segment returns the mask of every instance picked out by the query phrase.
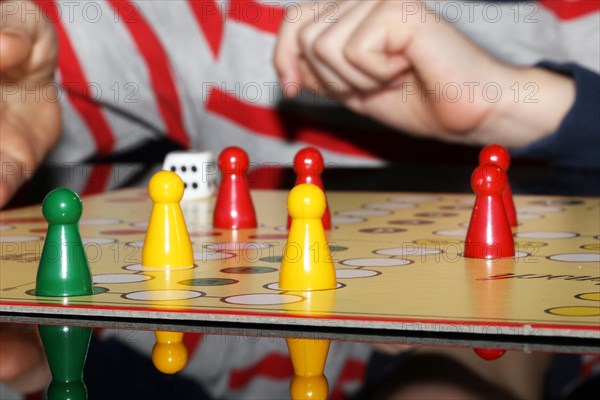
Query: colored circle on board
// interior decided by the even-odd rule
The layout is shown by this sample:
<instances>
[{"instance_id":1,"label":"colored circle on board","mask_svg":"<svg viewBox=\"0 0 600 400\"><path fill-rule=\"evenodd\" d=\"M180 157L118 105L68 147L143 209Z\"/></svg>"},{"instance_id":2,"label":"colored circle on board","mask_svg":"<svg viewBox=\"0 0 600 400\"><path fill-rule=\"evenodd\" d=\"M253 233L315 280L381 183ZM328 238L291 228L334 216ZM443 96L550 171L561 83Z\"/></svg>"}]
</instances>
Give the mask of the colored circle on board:
<instances>
[{"instance_id":1,"label":"colored circle on board","mask_svg":"<svg viewBox=\"0 0 600 400\"><path fill-rule=\"evenodd\" d=\"M383 227L377 227L375 228L368 228L360 229L359 232L368 233L373 233L377 234L384 233L391 233L406 232L406 229L399 228Z\"/></svg>"},{"instance_id":2,"label":"colored circle on board","mask_svg":"<svg viewBox=\"0 0 600 400\"><path fill-rule=\"evenodd\" d=\"M542 215L537 214L517 213L518 221L522 221L533 220L543 219L545 217Z\"/></svg>"},{"instance_id":3,"label":"colored circle on board","mask_svg":"<svg viewBox=\"0 0 600 400\"><path fill-rule=\"evenodd\" d=\"M371 217L391 215L391 211L376 209L357 209L355 210L342 210L335 213L337 216L358 217Z\"/></svg>"},{"instance_id":4,"label":"colored circle on board","mask_svg":"<svg viewBox=\"0 0 600 400\"><path fill-rule=\"evenodd\" d=\"M600 292L592 292L588 293L585 293L576 295L575 297L583 300L596 301L600 301Z\"/></svg>"},{"instance_id":5,"label":"colored circle on board","mask_svg":"<svg viewBox=\"0 0 600 400\"><path fill-rule=\"evenodd\" d=\"M363 205L363 208L370 209L386 209L390 210L401 209L415 208L417 206L413 203L407 203L392 202L388 203L368 203Z\"/></svg>"},{"instance_id":6,"label":"colored circle on board","mask_svg":"<svg viewBox=\"0 0 600 400\"><path fill-rule=\"evenodd\" d=\"M0 222L3 224L18 224L22 223L26 224L31 223L45 223L46 221L44 218L40 217L13 217L15 218L10 218L2 219Z\"/></svg>"},{"instance_id":7,"label":"colored circle on board","mask_svg":"<svg viewBox=\"0 0 600 400\"><path fill-rule=\"evenodd\" d=\"M231 304L242 305L277 305L295 303L305 299L299 295L283 294L265 293L263 294L250 294L230 296L221 299L222 302Z\"/></svg>"},{"instance_id":8,"label":"colored circle on board","mask_svg":"<svg viewBox=\"0 0 600 400\"><path fill-rule=\"evenodd\" d=\"M474 207L468 204L464 204L458 203L460 204L439 206L439 209L444 210L470 210Z\"/></svg>"},{"instance_id":9,"label":"colored circle on board","mask_svg":"<svg viewBox=\"0 0 600 400\"><path fill-rule=\"evenodd\" d=\"M120 267L125 270L139 272L144 271L148 272L166 271L170 270L172 271L177 270L177 271L189 269L197 268L197 265L183 267L173 268L159 268L148 266L143 266L140 264L131 264Z\"/></svg>"},{"instance_id":10,"label":"colored circle on board","mask_svg":"<svg viewBox=\"0 0 600 400\"><path fill-rule=\"evenodd\" d=\"M205 293L199 291L183 290L150 290L146 291L140 291L128 293L121 296L125 299L143 301L170 301L187 300L205 296Z\"/></svg>"},{"instance_id":11,"label":"colored circle on board","mask_svg":"<svg viewBox=\"0 0 600 400\"><path fill-rule=\"evenodd\" d=\"M537 206L533 207L529 206L520 206L516 208L519 213L535 213L533 214L540 213L555 213L564 211L564 208L560 207L552 206Z\"/></svg>"},{"instance_id":12,"label":"colored circle on board","mask_svg":"<svg viewBox=\"0 0 600 400\"><path fill-rule=\"evenodd\" d=\"M118 241L115 239L111 238L107 238L101 237L103 238L82 238L82 243L87 246L92 246L96 245L109 244L115 243Z\"/></svg>"},{"instance_id":13,"label":"colored circle on board","mask_svg":"<svg viewBox=\"0 0 600 400\"><path fill-rule=\"evenodd\" d=\"M341 246L335 245L329 245L329 249L331 253L335 253L343 251L348 250L348 247Z\"/></svg>"},{"instance_id":14,"label":"colored circle on board","mask_svg":"<svg viewBox=\"0 0 600 400\"><path fill-rule=\"evenodd\" d=\"M285 234L255 234L257 235L252 235L248 237L252 239L266 240L270 240L287 239L289 235Z\"/></svg>"},{"instance_id":15,"label":"colored circle on board","mask_svg":"<svg viewBox=\"0 0 600 400\"><path fill-rule=\"evenodd\" d=\"M129 203L144 202L147 200L144 198L111 198L104 200L109 203Z\"/></svg>"},{"instance_id":16,"label":"colored circle on board","mask_svg":"<svg viewBox=\"0 0 600 400\"><path fill-rule=\"evenodd\" d=\"M341 261L341 264L344 265L358 267L392 267L408 265L413 263L413 261L404 259L394 258L359 258L355 259L349 259Z\"/></svg>"},{"instance_id":17,"label":"colored circle on board","mask_svg":"<svg viewBox=\"0 0 600 400\"><path fill-rule=\"evenodd\" d=\"M595 317L600 316L600 307L596 306L569 306L567 307L559 307L551 308L544 311L550 314L562 316L590 317Z\"/></svg>"},{"instance_id":18,"label":"colored circle on board","mask_svg":"<svg viewBox=\"0 0 600 400\"><path fill-rule=\"evenodd\" d=\"M305 291L303 290L299 290L281 289L279 286L279 282L271 282L273 283L265 284L263 287L266 289L278 291L283 291L287 292L292 291ZM342 283L338 282L337 281L336 286L334 289L338 289L346 287L346 285ZM333 290L330 288L326 288L328 289L309 290L312 292L327 290Z\"/></svg>"},{"instance_id":19,"label":"colored circle on board","mask_svg":"<svg viewBox=\"0 0 600 400\"><path fill-rule=\"evenodd\" d=\"M0 243L16 243L29 242L38 241L42 239L41 237L37 236L0 236Z\"/></svg>"},{"instance_id":20,"label":"colored circle on board","mask_svg":"<svg viewBox=\"0 0 600 400\"><path fill-rule=\"evenodd\" d=\"M596 263L600 262L600 253L570 253L568 254L560 254L548 256L547 258L556 261L571 262L578 263L591 262Z\"/></svg>"},{"instance_id":21,"label":"colored circle on board","mask_svg":"<svg viewBox=\"0 0 600 400\"><path fill-rule=\"evenodd\" d=\"M407 246L395 248L379 249L374 251L375 254L383 255L388 256L417 256L432 255L441 254L443 250L437 249L432 249L426 248L422 246L417 246L413 245L411 246Z\"/></svg>"},{"instance_id":22,"label":"colored circle on board","mask_svg":"<svg viewBox=\"0 0 600 400\"><path fill-rule=\"evenodd\" d=\"M152 279L152 277L146 275L138 274L116 273L118 274L103 274L93 275L93 284L121 284L134 283L146 281Z\"/></svg>"},{"instance_id":23,"label":"colored circle on board","mask_svg":"<svg viewBox=\"0 0 600 400\"><path fill-rule=\"evenodd\" d=\"M80 221L80 225L91 226L113 225L116 225L122 223L122 221L118 219L81 219Z\"/></svg>"},{"instance_id":24,"label":"colored circle on board","mask_svg":"<svg viewBox=\"0 0 600 400\"><path fill-rule=\"evenodd\" d=\"M214 252L216 253L208 252L210 253L204 252L194 252L193 256L195 260L201 262L205 262L213 260L220 260L222 261L226 259L233 258L237 255L233 253L223 252Z\"/></svg>"},{"instance_id":25,"label":"colored circle on board","mask_svg":"<svg viewBox=\"0 0 600 400\"><path fill-rule=\"evenodd\" d=\"M462 240L454 239L435 240L429 239L417 239L412 242L426 247L446 246L453 245L457 245L462 243Z\"/></svg>"},{"instance_id":26,"label":"colored circle on board","mask_svg":"<svg viewBox=\"0 0 600 400\"><path fill-rule=\"evenodd\" d=\"M283 256L270 256L266 257L263 257L259 259L260 261L272 263L281 263L283 259Z\"/></svg>"},{"instance_id":27,"label":"colored circle on board","mask_svg":"<svg viewBox=\"0 0 600 400\"><path fill-rule=\"evenodd\" d=\"M195 279L190 279L178 282L180 284L190 286L222 286L234 284L240 281L234 279L214 278L197 278Z\"/></svg>"},{"instance_id":28,"label":"colored circle on board","mask_svg":"<svg viewBox=\"0 0 600 400\"><path fill-rule=\"evenodd\" d=\"M544 206L558 206L579 205L584 204L584 201L575 199L552 199L548 200L538 200L530 201L528 204Z\"/></svg>"},{"instance_id":29,"label":"colored circle on board","mask_svg":"<svg viewBox=\"0 0 600 400\"><path fill-rule=\"evenodd\" d=\"M443 230L438 230L433 232L433 234L440 236L452 236L465 237L467 233L467 230L461 229L447 229Z\"/></svg>"},{"instance_id":30,"label":"colored circle on board","mask_svg":"<svg viewBox=\"0 0 600 400\"><path fill-rule=\"evenodd\" d=\"M600 251L600 244L594 243L596 244L589 244L581 246L582 249L596 251Z\"/></svg>"},{"instance_id":31,"label":"colored circle on board","mask_svg":"<svg viewBox=\"0 0 600 400\"><path fill-rule=\"evenodd\" d=\"M190 232L189 235L191 237L213 237L220 236L223 234L220 232Z\"/></svg>"},{"instance_id":32,"label":"colored circle on board","mask_svg":"<svg viewBox=\"0 0 600 400\"><path fill-rule=\"evenodd\" d=\"M437 196L421 195L402 195L400 196L395 196L388 198L388 201L395 202L418 203L436 202L441 200L441 198Z\"/></svg>"},{"instance_id":33,"label":"colored circle on board","mask_svg":"<svg viewBox=\"0 0 600 400\"><path fill-rule=\"evenodd\" d=\"M277 271L278 269L270 267L254 267L249 266L245 267L230 267L219 270L224 273L239 274L255 274L268 273Z\"/></svg>"},{"instance_id":34,"label":"colored circle on board","mask_svg":"<svg viewBox=\"0 0 600 400\"><path fill-rule=\"evenodd\" d=\"M530 251L530 250L548 246L548 243L543 242L539 241L529 241L525 242L519 241L515 241L515 245L519 248L523 248L521 249L524 250Z\"/></svg>"},{"instance_id":35,"label":"colored circle on board","mask_svg":"<svg viewBox=\"0 0 600 400\"><path fill-rule=\"evenodd\" d=\"M341 268L336 270L336 279L345 279L366 278L376 276L381 274L381 272L372 270L365 269L351 268Z\"/></svg>"},{"instance_id":36,"label":"colored circle on board","mask_svg":"<svg viewBox=\"0 0 600 400\"><path fill-rule=\"evenodd\" d=\"M439 218L454 217L459 215L460 214L449 212L422 212L424 213L419 213L413 214L418 217L433 218Z\"/></svg>"},{"instance_id":37,"label":"colored circle on board","mask_svg":"<svg viewBox=\"0 0 600 400\"><path fill-rule=\"evenodd\" d=\"M122 230L109 230L100 232L101 234L108 235L113 235L117 236L122 235L141 235L146 234L146 230L125 229L120 229Z\"/></svg>"},{"instance_id":38,"label":"colored circle on board","mask_svg":"<svg viewBox=\"0 0 600 400\"><path fill-rule=\"evenodd\" d=\"M346 224L361 223L366 221L366 219L357 217L347 216L332 216L331 219L332 224L343 225L341 224Z\"/></svg>"},{"instance_id":39,"label":"colored circle on board","mask_svg":"<svg viewBox=\"0 0 600 400\"><path fill-rule=\"evenodd\" d=\"M411 225L416 226L421 225L432 224L433 222L434 221L415 219L407 219L403 220L395 220L386 222L389 224L400 225Z\"/></svg>"},{"instance_id":40,"label":"colored circle on board","mask_svg":"<svg viewBox=\"0 0 600 400\"><path fill-rule=\"evenodd\" d=\"M515 237L519 238L536 239L563 239L574 238L580 235L577 233L571 232L567 232L547 231L543 232L521 232L516 234Z\"/></svg>"},{"instance_id":41,"label":"colored circle on board","mask_svg":"<svg viewBox=\"0 0 600 400\"><path fill-rule=\"evenodd\" d=\"M253 251L271 248L271 247L275 247L273 243L265 242L226 242L222 243L204 243L203 247L211 250L212 251Z\"/></svg>"}]
</instances>

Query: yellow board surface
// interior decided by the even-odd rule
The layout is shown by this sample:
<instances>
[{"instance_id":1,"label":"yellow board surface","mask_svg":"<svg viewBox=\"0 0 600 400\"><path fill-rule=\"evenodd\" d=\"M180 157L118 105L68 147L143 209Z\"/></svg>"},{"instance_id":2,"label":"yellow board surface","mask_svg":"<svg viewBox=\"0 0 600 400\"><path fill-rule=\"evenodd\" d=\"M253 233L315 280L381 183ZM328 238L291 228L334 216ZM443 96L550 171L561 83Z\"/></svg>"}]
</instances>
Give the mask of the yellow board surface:
<instances>
[{"instance_id":1,"label":"yellow board surface","mask_svg":"<svg viewBox=\"0 0 600 400\"><path fill-rule=\"evenodd\" d=\"M0 312L123 318L210 321L379 329L600 338L600 200L596 198L576 198L541 196L515 196L520 225L515 230L516 258L491 261L467 259L460 256L474 198L470 195L399 193L327 192L334 228L327 236L337 275L338 289L307 292L282 291L278 288L279 268L287 234L286 191L253 191L259 228L231 231L211 228L214 199L181 203L194 249L195 267L163 271L140 266L143 241L152 204L144 189L129 189L84 198L84 211L80 228L94 277L95 295L64 298L36 297L33 293L38 260L41 253L46 226L38 206L0 213ZM311 250L317 258L323 249L317 245Z\"/></svg>"}]
</instances>

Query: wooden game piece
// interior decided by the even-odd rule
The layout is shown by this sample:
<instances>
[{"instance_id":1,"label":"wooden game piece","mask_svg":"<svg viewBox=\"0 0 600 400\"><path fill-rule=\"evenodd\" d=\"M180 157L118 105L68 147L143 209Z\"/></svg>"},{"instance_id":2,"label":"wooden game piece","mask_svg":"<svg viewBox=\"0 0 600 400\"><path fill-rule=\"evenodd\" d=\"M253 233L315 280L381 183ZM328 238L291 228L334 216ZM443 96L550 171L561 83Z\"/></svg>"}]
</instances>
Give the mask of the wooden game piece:
<instances>
[{"instance_id":1,"label":"wooden game piece","mask_svg":"<svg viewBox=\"0 0 600 400\"><path fill-rule=\"evenodd\" d=\"M83 381L83 371L91 336L92 329L80 327L39 325L38 329L52 375L52 380L47 390L47 400L82 399L87 399L87 389Z\"/></svg>"},{"instance_id":2,"label":"wooden game piece","mask_svg":"<svg viewBox=\"0 0 600 400\"><path fill-rule=\"evenodd\" d=\"M92 278L87 258L79 230L79 222L83 209L81 200L75 192L65 188L60 188L52 191L45 198L42 205L42 213L48 224L48 228L37 272L35 293L39 296L77 296L93 294Z\"/></svg>"},{"instance_id":3,"label":"wooden game piece","mask_svg":"<svg viewBox=\"0 0 600 400\"><path fill-rule=\"evenodd\" d=\"M498 164L507 174L510 164L510 155L507 149L502 146L496 144L492 144L483 148L479 155L479 164L490 163ZM511 226L516 226L518 225L516 209L514 203L510 183L507 176L507 184L505 189L502 194L505 208Z\"/></svg>"},{"instance_id":4,"label":"wooden game piece","mask_svg":"<svg viewBox=\"0 0 600 400\"><path fill-rule=\"evenodd\" d=\"M148 187L148 191L153 203L152 210L144 242L142 253L142 265L146 267L159 268L177 268L193 266L194 262L193 251L183 214L179 203L183 195L184 187L183 182L177 174L169 171L160 171L151 178Z\"/></svg>"},{"instance_id":5,"label":"wooden game piece","mask_svg":"<svg viewBox=\"0 0 600 400\"><path fill-rule=\"evenodd\" d=\"M503 169L496 164L486 163L477 167L471 176L471 184L476 196L475 202L466 236L464 256L471 258L494 259L510 257L514 257L514 240L502 197L502 193L505 188L507 179Z\"/></svg>"},{"instance_id":6,"label":"wooden game piece","mask_svg":"<svg viewBox=\"0 0 600 400\"><path fill-rule=\"evenodd\" d=\"M498 359L506 353L506 350L500 349L475 348L474 351L479 357L485 360L489 361Z\"/></svg>"},{"instance_id":7,"label":"wooden game piece","mask_svg":"<svg viewBox=\"0 0 600 400\"><path fill-rule=\"evenodd\" d=\"M325 191L322 181L321 176L324 169L324 160L319 150L313 147L308 147L299 151L294 158L294 170L297 175L295 185L306 183L311 183L318 186L321 190ZM322 223L325 230L331 230L331 218L328 204L326 198L326 207L322 219ZM291 217L288 215L287 227L290 228L291 222Z\"/></svg>"},{"instance_id":8,"label":"wooden game piece","mask_svg":"<svg viewBox=\"0 0 600 400\"><path fill-rule=\"evenodd\" d=\"M325 209L325 196L323 192L318 186L311 184L300 184L292 189L288 197L287 205L292 221L287 241L285 247L280 272L279 287L284 290L297 290L304 291L309 290L332 289L336 288L336 275L329 247L321 220Z\"/></svg>"},{"instance_id":9,"label":"wooden game piece","mask_svg":"<svg viewBox=\"0 0 600 400\"><path fill-rule=\"evenodd\" d=\"M166 374L174 374L180 371L186 366L188 358L188 352L183 340L184 332L160 331L155 331L156 341L152 351L152 359L153 363L158 370Z\"/></svg>"},{"instance_id":10,"label":"wooden game piece","mask_svg":"<svg viewBox=\"0 0 600 400\"><path fill-rule=\"evenodd\" d=\"M245 151L238 147L229 147L222 151L218 159L218 165L221 172L221 181L215 206L213 221L213 226L217 228L230 229L257 228L257 222L253 202L251 197L246 175L249 164L249 159Z\"/></svg>"},{"instance_id":11,"label":"wooden game piece","mask_svg":"<svg viewBox=\"0 0 600 400\"><path fill-rule=\"evenodd\" d=\"M330 344L330 340L304 339L296 339L288 338L286 340L293 366L294 372L290 386L290 395L293 400L304 399L327 399L328 391L328 382L324 373L324 369L328 354Z\"/></svg>"}]
</instances>

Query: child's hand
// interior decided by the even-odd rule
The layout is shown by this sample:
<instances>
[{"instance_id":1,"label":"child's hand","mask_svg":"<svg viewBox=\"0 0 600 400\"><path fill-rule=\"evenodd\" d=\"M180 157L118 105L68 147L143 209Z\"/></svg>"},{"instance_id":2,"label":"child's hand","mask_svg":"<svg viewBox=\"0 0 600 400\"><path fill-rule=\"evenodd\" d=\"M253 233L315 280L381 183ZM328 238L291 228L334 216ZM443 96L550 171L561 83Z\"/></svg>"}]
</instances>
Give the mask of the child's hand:
<instances>
[{"instance_id":1,"label":"child's hand","mask_svg":"<svg viewBox=\"0 0 600 400\"><path fill-rule=\"evenodd\" d=\"M375 118L404 132L456 142L475 144L498 143L510 147L522 147L551 133L556 129L574 101L574 84L570 78L535 68L517 68L497 61L419 1L362 1L350 0L337 3L325 1L317 11L313 3L306 5L299 20L293 15L287 16L282 26L275 54L275 65L288 96L294 96L290 83L297 82L303 87L333 96L355 111ZM490 23L490 35L494 33Z\"/></svg>"},{"instance_id":2,"label":"child's hand","mask_svg":"<svg viewBox=\"0 0 600 400\"><path fill-rule=\"evenodd\" d=\"M32 173L57 141L60 129L60 109L56 87L53 82L57 51L57 44L53 28L33 3L28 1L1 1L0 6L0 90L2 97L0 105L0 207L4 206L20 186Z\"/></svg>"},{"instance_id":3,"label":"child's hand","mask_svg":"<svg viewBox=\"0 0 600 400\"><path fill-rule=\"evenodd\" d=\"M35 325L0 323L0 381L9 385L12 389L24 393L32 393L37 392L46 387L50 380L50 372L38 334L37 329Z\"/></svg>"}]
</instances>

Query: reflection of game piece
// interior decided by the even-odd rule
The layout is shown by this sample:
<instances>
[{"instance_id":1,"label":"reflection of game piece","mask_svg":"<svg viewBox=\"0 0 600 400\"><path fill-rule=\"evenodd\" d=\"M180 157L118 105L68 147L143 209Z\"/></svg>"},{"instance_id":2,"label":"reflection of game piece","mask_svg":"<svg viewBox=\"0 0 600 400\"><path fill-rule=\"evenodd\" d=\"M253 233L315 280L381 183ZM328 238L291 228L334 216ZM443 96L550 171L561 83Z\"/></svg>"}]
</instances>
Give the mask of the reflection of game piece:
<instances>
[{"instance_id":1,"label":"reflection of game piece","mask_svg":"<svg viewBox=\"0 0 600 400\"><path fill-rule=\"evenodd\" d=\"M48 224L48 229L37 273L35 294L39 296L76 296L93 294L92 279L87 257L79 231L79 220L82 214L82 202L76 193L66 188L54 189L47 195L42 205L42 212Z\"/></svg>"},{"instance_id":2,"label":"reflection of game piece","mask_svg":"<svg viewBox=\"0 0 600 400\"><path fill-rule=\"evenodd\" d=\"M92 329L88 328L64 326L50 326L40 325L38 328L52 376L52 381L47 390L47 399L51 400L58 399L87 399L87 390L83 380L83 371L91 336Z\"/></svg>"},{"instance_id":3,"label":"reflection of game piece","mask_svg":"<svg viewBox=\"0 0 600 400\"><path fill-rule=\"evenodd\" d=\"M294 158L294 170L297 175L295 185L306 183L311 183L318 186L321 190L325 191L322 181L321 176L324 169L324 162L321 153L316 148L308 147L299 151ZM322 223L325 230L331 230L331 218L327 200L324 214L322 218ZM291 222L291 218L289 215L287 226L289 230Z\"/></svg>"},{"instance_id":4,"label":"reflection of game piece","mask_svg":"<svg viewBox=\"0 0 600 400\"><path fill-rule=\"evenodd\" d=\"M503 170L497 164L485 163L476 168L472 175L471 182L473 190L477 194L466 236L464 257L475 258L494 259L514 256L514 242L510 225L504 207L502 192L506 185L506 176Z\"/></svg>"},{"instance_id":5,"label":"reflection of game piece","mask_svg":"<svg viewBox=\"0 0 600 400\"><path fill-rule=\"evenodd\" d=\"M221 181L214 211L213 224L215 228L230 229L256 228L257 224L254 208L246 175L249 164L249 159L245 151L238 147L227 147L220 155L218 161L218 165L221 172Z\"/></svg>"},{"instance_id":6,"label":"reflection of game piece","mask_svg":"<svg viewBox=\"0 0 600 400\"><path fill-rule=\"evenodd\" d=\"M152 210L144 242L142 254L142 265L146 267L161 268L186 267L193 266L194 261L192 247L181 208L179 203L183 195L184 187L182 180L177 174L169 171L160 171L151 178L148 187L148 191L153 203Z\"/></svg>"},{"instance_id":7,"label":"reflection of game piece","mask_svg":"<svg viewBox=\"0 0 600 400\"><path fill-rule=\"evenodd\" d=\"M155 331L156 341L152 351L152 359L155 366L158 370L166 374L174 374L180 371L186 366L188 358L188 352L183 340L184 332L159 331Z\"/></svg>"},{"instance_id":8,"label":"reflection of game piece","mask_svg":"<svg viewBox=\"0 0 600 400\"><path fill-rule=\"evenodd\" d=\"M207 198L214 195L217 184L217 169L213 154L209 152L191 151L174 151L167 154L163 164L163 169L177 173L183 179L185 189L183 197L183 201L190 200Z\"/></svg>"},{"instance_id":9,"label":"reflection of game piece","mask_svg":"<svg viewBox=\"0 0 600 400\"><path fill-rule=\"evenodd\" d=\"M300 184L292 189L288 197L287 205L292 221L287 242L284 251L284 255L280 270L280 276L279 285L282 290L308 290L331 289L336 288L336 278L328 243L326 238L321 219L325 209L325 196L322 190L314 184Z\"/></svg>"},{"instance_id":10,"label":"reflection of game piece","mask_svg":"<svg viewBox=\"0 0 600 400\"><path fill-rule=\"evenodd\" d=\"M294 370L294 374L290 386L290 395L293 400L304 399L326 399L328 394L328 382L324 373L324 369L330 345L330 340L306 339L294 339L290 338L286 340L288 347Z\"/></svg>"},{"instance_id":11,"label":"reflection of game piece","mask_svg":"<svg viewBox=\"0 0 600 400\"><path fill-rule=\"evenodd\" d=\"M478 356L485 360L491 361L499 358L505 354L507 350L497 349L496 349L475 348L474 351Z\"/></svg>"},{"instance_id":12,"label":"reflection of game piece","mask_svg":"<svg viewBox=\"0 0 600 400\"><path fill-rule=\"evenodd\" d=\"M492 144L483 148L479 155L479 164L490 163L496 164L507 173L510 165L510 155L507 149L502 146L496 144ZM507 176L507 182L506 187L503 193L503 199L509 222L511 226L518 226L517 216L510 184Z\"/></svg>"}]
</instances>

